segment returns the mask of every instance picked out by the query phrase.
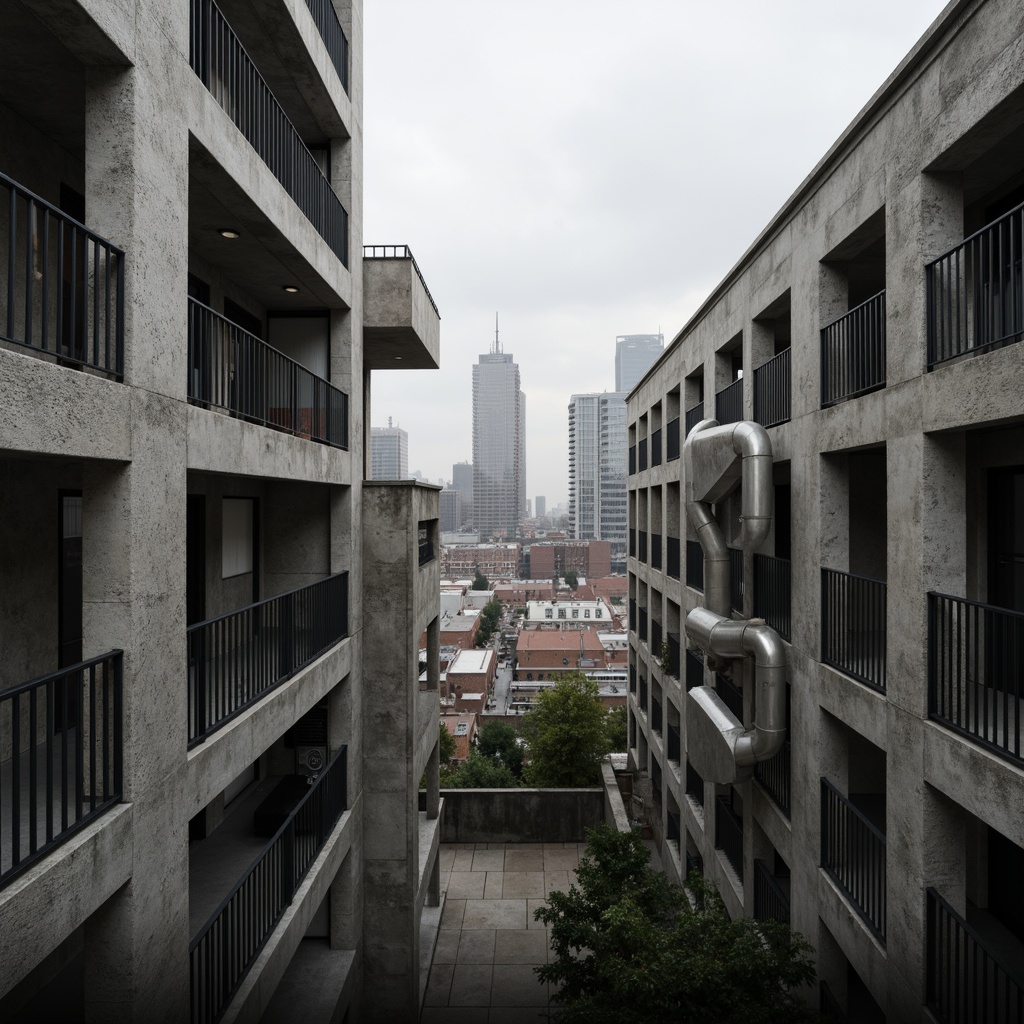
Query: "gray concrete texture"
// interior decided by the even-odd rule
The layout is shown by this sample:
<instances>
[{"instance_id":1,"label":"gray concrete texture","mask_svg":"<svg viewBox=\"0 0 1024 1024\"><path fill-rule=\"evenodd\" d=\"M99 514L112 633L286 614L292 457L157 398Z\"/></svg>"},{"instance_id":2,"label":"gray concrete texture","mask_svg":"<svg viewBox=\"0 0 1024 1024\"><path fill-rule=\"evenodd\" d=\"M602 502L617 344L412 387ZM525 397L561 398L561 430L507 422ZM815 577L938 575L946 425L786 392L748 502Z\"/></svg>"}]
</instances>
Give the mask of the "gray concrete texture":
<instances>
[{"instance_id":1,"label":"gray concrete texture","mask_svg":"<svg viewBox=\"0 0 1024 1024\"><path fill-rule=\"evenodd\" d=\"M585 829L605 821L605 790L599 787L593 789L543 790L485 790L465 789L443 790L445 809L442 828L442 843L513 842L585 842Z\"/></svg>"}]
</instances>

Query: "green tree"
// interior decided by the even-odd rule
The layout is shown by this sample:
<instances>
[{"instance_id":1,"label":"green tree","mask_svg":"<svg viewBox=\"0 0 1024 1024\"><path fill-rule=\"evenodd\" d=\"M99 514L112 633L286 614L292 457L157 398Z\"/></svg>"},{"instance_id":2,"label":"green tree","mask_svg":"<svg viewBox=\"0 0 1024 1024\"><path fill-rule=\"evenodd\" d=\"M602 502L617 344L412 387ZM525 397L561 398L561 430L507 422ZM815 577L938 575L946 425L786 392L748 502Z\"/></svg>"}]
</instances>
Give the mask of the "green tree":
<instances>
[{"instance_id":1,"label":"green tree","mask_svg":"<svg viewBox=\"0 0 1024 1024\"><path fill-rule=\"evenodd\" d=\"M600 783L600 760L609 750L605 724L606 712L599 699L597 684L580 672L573 672L562 677L556 685L540 694L534 707L522 720L521 733L528 743L529 760L524 769L524 778L528 785L539 787L577 787L594 785Z\"/></svg>"},{"instance_id":2,"label":"green tree","mask_svg":"<svg viewBox=\"0 0 1024 1024\"><path fill-rule=\"evenodd\" d=\"M494 721L484 726L479 735L478 750L481 755L496 763L506 765L517 779L521 777L523 765L523 748L519 741L517 732L513 727L502 721Z\"/></svg>"},{"instance_id":3,"label":"green tree","mask_svg":"<svg viewBox=\"0 0 1024 1024\"><path fill-rule=\"evenodd\" d=\"M610 709L607 713L605 719L605 728L609 752L625 752L627 748L627 718L625 705Z\"/></svg>"},{"instance_id":4,"label":"green tree","mask_svg":"<svg viewBox=\"0 0 1024 1024\"><path fill-rule=\"evenodd\" d=\"M472 585L471 589L475 591L486 591L490 589L489 581L486 576L483 575L479 569L477 569Z\"/></svg>"},{"instance_id":5,"label":"green tree","mask_svg":"<svg viewBox=\"0 0 1024 1024\"><path fill-rule=\"evenodd\" d=\"M565 583L571 590L575 591L578 587L579 583L578 574L573 570L567 570L564 575Z\"/></svg>"},{"instance_id":6,"label":"green tree","mask_svg":"<svg viewBox=\"0 0 1024 1024\"><path fill-rule=\"evenodd\" d=\"M499 600L492 598L484 607L480 614L480 624L477 631L475 642L475 646L479 648L487 646L493 634L499 625L503 606Z\"/></svg>"},{"instance_id":7,"label":"green tree","mask_svg":"<svg viewBox=\"0 0 1024 1024\"><path fill-rule=\"evenodd\" d=\"M455 739L442 721L439 726L439 762L442 769L446 767L457 752L457 747Z\"/></svg>"},{"instance_id":8,"label":"green tree","mask_svg":"<svg viewBox=\"0 0 1024 1024\"><path fill-rule=\"evenodd\" d=\"M577 881L568 892L550 892L547 906L535 911L535 918L550 926L554 961L535 969L541 980L561 987L553 999L565 1007L558 1019L566 1024L705 1024L788 1024L822 1019L803 1003L798 991L815 980L808 943L782 923L745 920L730 921L720 896L695 873L687 882L693 902L682 889L648 866L648 852L637 829L623 834L603 825L587 832L588 848L576 872Z\"/></svg>"},{"instance_id":9,"label":"green tree","mask_svg":"<svg viewBox=\"0 0 1024 1024\"><path fill-rule=\"evenodd\" d=\"M520 786L520 782L512 772L509 766L495 761L483 755L477 750L473 750L466 761L461 764L445 781L446 788L514 788Z\"/></svg>"}]
</instances>

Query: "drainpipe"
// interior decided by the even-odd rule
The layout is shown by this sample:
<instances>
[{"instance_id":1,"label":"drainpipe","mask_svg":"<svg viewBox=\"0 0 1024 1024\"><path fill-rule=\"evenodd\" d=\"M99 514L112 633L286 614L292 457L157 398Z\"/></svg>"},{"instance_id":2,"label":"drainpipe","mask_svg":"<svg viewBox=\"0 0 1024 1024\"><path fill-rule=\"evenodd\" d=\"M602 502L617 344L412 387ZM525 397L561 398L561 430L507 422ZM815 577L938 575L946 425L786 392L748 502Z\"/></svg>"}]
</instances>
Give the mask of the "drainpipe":
<instances>
[{"instance_id":1,"label":"drainpipe","mask_svg":"<svg viewBox=\"0 0 1024 1024\"><path fill-rule=\"evenodd\" d=\"M693 724L696 753L706 751L704 770L714 775L730 774L723 760L731 760L733 776L713 779L718 782L735 781L735 769L746 769L775 755L785 740L786 651L780 636L760 619L736 620L731 619L729 556L722 530L712 511L712 505L726 497L738 484L741 488L741 546L758 548L765 542L772 523L772 451L767 433L758 423L742 422L720 426L712 419L699 422L690 432L684 444L685 499L687 513L705 557L705 607L692 609L685 621L687 636L707 654L709 666L718 670L729 660L752 657L755 663L756 709L754 727L746 732L711 687L702 687L689 691L688 733Z\"/></svg>"}]
</instances>

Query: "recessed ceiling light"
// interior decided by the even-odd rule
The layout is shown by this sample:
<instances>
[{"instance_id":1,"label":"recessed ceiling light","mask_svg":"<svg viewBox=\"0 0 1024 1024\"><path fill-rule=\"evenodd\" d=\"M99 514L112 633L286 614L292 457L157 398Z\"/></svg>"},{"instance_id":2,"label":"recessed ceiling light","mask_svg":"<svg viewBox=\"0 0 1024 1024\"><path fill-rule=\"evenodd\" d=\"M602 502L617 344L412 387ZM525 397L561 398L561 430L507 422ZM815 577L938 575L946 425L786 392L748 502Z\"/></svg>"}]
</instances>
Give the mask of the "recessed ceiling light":
<instances>
[{"instance_id":1,"label":"recessed ceiling light","mask_svg":"<svg viewBox=\"0 0 1024 1024\"><path fill-rule=\"evenodd\" d=\"M394 356L394 360L397 361L401 361L403 357L399 356Z\"/></svg>"},{"instance_id":2,"label":"recessed ceiling light","mask_svg":"<svg viewBox=\"0 0 1024 1024\"><path fill-rule=\"evenodd\" d=\"M291 285L286 285L282 287L286 293L293 294L297 293L301 290L297 286Z\"/></svg>"},{"instance_id":3,"label":"recessed ceiling light","mask_svg":"<svg viewBox=\"0 0 1024 1024\"><path fill-rule=\"evenodd\" d=\"M221 236L227 239L235 239L239 238L241 233L237 229L231 228L221 228L217 230Z\"/></svg>"}]
</instances>

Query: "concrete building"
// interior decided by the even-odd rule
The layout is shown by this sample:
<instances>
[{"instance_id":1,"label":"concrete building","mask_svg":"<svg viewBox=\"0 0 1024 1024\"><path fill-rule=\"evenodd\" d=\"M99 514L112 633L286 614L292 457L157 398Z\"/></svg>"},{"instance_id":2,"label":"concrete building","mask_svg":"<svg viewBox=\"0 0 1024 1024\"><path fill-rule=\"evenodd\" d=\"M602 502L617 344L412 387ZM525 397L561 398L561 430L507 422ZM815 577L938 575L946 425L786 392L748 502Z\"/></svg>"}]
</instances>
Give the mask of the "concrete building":
<instances>
[{"instance_id":1,"label":"concrete building","mask_svg":"<svg viewBox=\"0 0 1024 1024\"><path fill-rule=\"evenodd\" d=\"M1020 536L1024 536L1024 328L1020 249L1024 228L1024 8L1015 0L953 1L701 306L630 395L630 757L670 873L698 866L721 891L731 916L782 916L816 946L823 1009L859 1020L952 1022L1019 1019L1024 975L1024 932L1020 880L1024 867L1024 760L1021 745L1021 655L1024 626ZM740 657L750 637L766 660Z\"/></svg>"},{"instance_id":2,"label":"concrete building","mask_svg":"<svg viewBox=\"0 0 1024 1024\"><path fill-rule=\"evenodd\" d=\"M615 364L615 392L627 394L644 375L662 352L664 345L664 335L658 334L625 335L616 337Z\"/></svg>"},{"instance_id":3,"label":"concrete building","mask_svg":"<svg viewBox=\"0 0 1024 1024\"><path fill-rule=\"evenodd\" d=\"M612 560L620 562L626 558L627 524L627 442L625 393L612 393L573 395L569 405L569 513L573 537L581 540L594 538L608 541L612 547Z\"/></svg>"},{"instance_id":4,"label":"concrete building","mask_svg":"<svg viewBox=\"0 0 1024 1024\"><path fill-rule=\"evenodd\" d=\"M610 608L602 600L558 600L531 600L527 602L525 626L544 626L562 629L582 629L592 625L609 626L612 621Z\"/></svg>"},{"instance_id":5,"label":"concrete building","mask_svg":"<svg viewBox=\"0 0 1024 1024\"><path fill-rule=\"evenodd\" d=\"M438 489L403 483L367 483L371 371L439 364L438 315L409 250L362 248L362 4L287 4L224 0L41 3L10 0L0 7L0 360L0 651L0 1020L173 1020L416 1019L423 987L419 956L429 948L437 898ZM419 635L430 637L426 693L416 686ZM419 779L427 772L426 811L419 811Z\"/></svg>"},{"instance_id":6,"label":"concrete building","mask_svg":"<svg viewBox=\"0 0 1024 1024\"><path fill-rule=\"evenodd\" d=\"M473 366L473 513L475 526L481 541L515 539L519 532L519 521L525 511L525 401L521 390L519 368L512 356L501 351L496 338L494 351L480 355L478 363Z\"/></svg>"},{"instance_id":7,"label":"concrete building","mask_svg":"<svg viewBox=\"0 0 1024 1024\"><path fill-rule=\"evenodd\" d=\"M535 518L543 518L546 514L546 496L535 496L534 511Z\"/></svg>"},{"instance_id":8,"label":"concrete building","mask_svg":"<svg viewBox=\"0 0 1024 1024\"><path fill-rule=\"evenodd\" d=\"M371 452L371 480L398 480L409 479L408 458L408 433L399 427L392 426L392 420L389 416L387 428L371 428L370 448Z\"/></svg>"},{"instance_id":9,"label":"concrete building","mask_svg":"<svg viewBox=\"0 0 1024 1024\"><path fill-rule=\"evenodd\" d=\"M463 517L462 494L457 490L449 488L443 488L440 495L440 516L442 533L453 533L458 530L462 523Z\"/></svg>"},{"instance_id":10,"label":"concrete building","mask_svg":"<svg viewBox=\"0 0 1024 1024\"><path fill-rule=\"evenodd\" d=\"M499 579L512 579L518 576L522 549L519 543L501 543L499 544L486 544L445 546L442 555L442 574L449 579L469 578L470 582L479 570L490 582Z\"/></svg>"},{"instance_id":11,"label":"concrete building","mask_svg":"<svg viewBox=\"0 0 1024 1024\"><path fill-rule=\"evenodd\" d=\"M458 491L461 497L463 522L470 524L473 520L473 467L471 463L463 462L452 465L452 489Z\"/></svg>"},{"instance_id":12,"label":"concrete building","mask_svg":"<svg viewBox=\"0 0 1024 1024\"><path fill-rule=\"evenodd\" d=\"M530 577L536 579L552 579L556 573L562 579L567 571L575 571L580 578L596 579L609 575L611 571L612 545L606 541L562 541L532 542L527 550Z\"/></svg>"}]
</instances>

